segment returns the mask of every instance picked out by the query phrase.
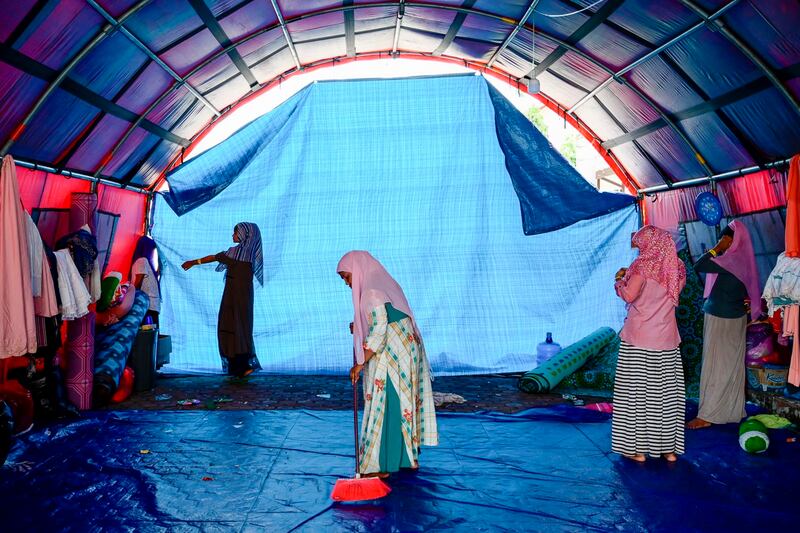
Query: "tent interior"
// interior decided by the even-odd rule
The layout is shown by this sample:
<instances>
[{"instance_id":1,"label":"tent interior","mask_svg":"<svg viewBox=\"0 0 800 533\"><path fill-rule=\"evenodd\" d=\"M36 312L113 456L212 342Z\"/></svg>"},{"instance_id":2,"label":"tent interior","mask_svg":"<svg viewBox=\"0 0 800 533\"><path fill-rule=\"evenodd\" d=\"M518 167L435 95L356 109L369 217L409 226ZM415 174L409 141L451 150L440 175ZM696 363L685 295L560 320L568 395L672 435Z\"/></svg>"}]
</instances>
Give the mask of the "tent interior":
<instances>
[{"instance_id":1,"label":"tent interior","mask_svg":"<svg viewBox=\"0 0 800 533\"><path fill-rule=\"evenodd\" d=\"M739 530L769 523L794 528L800 516L787 498L800 464L795 425L771 428L766 453L749 454L740 447L738 423L687 433L687 450L677 465L629 465L610 450L614 384L628 307L615 286L615 273L638 258L631 235L647 224L668 232L687 276L675 310L687 418L696 416L703 389L705 275L693 268L734 220L748 229L765 313L747 325L747 414L772 413L800 425L800 342L791 341L800 295L787 280L800 274L791 244L800 232L800 6L794 0L447 0L436 2L324 0L21 0L4 3L0 26L0 235L0 308L0 504L12 530L430 530ZM425 452L419 472L397 477L387 498L359 507L328 502L335 480L352 474L348 372L356 357L349 324L355 301L337 273L337 261L350 250L368 250L403 288L432 373L441 445ZM257 224L263 240L263 283L255 282L251 335L259 366L253 376L228 382L220 330L227 273L205 264L186 271L184 262L227 251L238 222ZM598 162L587 174L533 117L539 108ZM267 401L294 387L307 390L308 401L274 409ZM599 490L609 503L605 512L590 502ZM610 177L620 190L609 193L598 185ZM224 442L235 447L234 456L219 453ZM490 383L513 383L497 395Z\"/></svg>"}]
</instances>

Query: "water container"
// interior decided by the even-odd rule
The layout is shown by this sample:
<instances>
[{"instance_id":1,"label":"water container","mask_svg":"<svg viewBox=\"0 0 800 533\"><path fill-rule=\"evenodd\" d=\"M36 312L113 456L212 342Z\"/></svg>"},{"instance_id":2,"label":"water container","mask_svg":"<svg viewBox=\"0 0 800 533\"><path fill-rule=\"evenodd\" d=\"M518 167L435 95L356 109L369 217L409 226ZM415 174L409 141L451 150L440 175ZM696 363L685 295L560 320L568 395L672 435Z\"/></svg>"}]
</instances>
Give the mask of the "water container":
<instances>
[{"instance_id":1,"label":"water container","mask_svg":"<svg viewBox=\"0 0 800 533\"><path fill-rule=\"evenodd\" d=\"M553 341L552 333L548 331L545 342L537 344L537 366L542 364L561 351L561 346Z\"/></svg>"}]
</instances>

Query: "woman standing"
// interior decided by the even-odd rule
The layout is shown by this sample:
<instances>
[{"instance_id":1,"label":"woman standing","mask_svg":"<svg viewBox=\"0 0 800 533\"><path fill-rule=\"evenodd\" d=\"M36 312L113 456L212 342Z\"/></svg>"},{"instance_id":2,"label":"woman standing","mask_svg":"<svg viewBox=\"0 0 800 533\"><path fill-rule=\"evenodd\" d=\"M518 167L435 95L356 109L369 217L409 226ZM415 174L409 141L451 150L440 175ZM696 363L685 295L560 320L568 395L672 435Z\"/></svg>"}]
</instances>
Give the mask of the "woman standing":
<instances>
[{"instance_id":1,"label":"woman standing","mask_svg":"<svg viewBox=\"0 0 800 533\"><path fill-rule=\"evenodd\" d=\"M256 356L253 338L253 304L254 300L253 277L263 286L263 267L261 235L258 227L255 223L241 222L234 227L233 241L238 244L224 252L183 263L182 268L187 271L193 266L218 261L217 271L226 270L225 285L218 317L218 341L223 370L229 374L239 377L244 377L261 368Z\"/></svg>"},{"instance_id":2,"label":"woman standing","mask_svg":"<svg viewBox=\"0 0 800 533\"><path fill-rule=\"evenodd\" d=\"M354 385L365 368L364 391L365 404L361 435L359 472L363 475L385 477L401 468L418 468L419 445L434 446L438 444L438 434L432 393L430 369L415 320L402 289L377 260L366 251L351 251L341 258L336 270L351 290L355 316L352 325L356 363L349 373Z\"/></svg>"},{"instance_id":3,"label":"woman standing","mask_svg":"<svg viewBox=\"0 0 800 533\"><path fill-rule=\"evenodd\" d=\"M745 415L745 364L747 313L745 300L749 298L752 319L758 319L761 313L761 294L757 269L750 234L745 225L739 221L734 221L723 231L719 242L698 260L694 267L697 272L706 273L703 357L700 384L700 399L698 417L688 423L689 429L701 429L712 425L739 422Z\"/></svg>"},{"instance_id":4,"label":"woman standing","mask_svg":"<svg viewBox=\"0 0 800 533\"><path fill-rule=\"evenodd\" d=\"M137 290L142 290L149 296L149 306L145 317L150 319L158 327L161 302L160 287L160 259L155 241L148 236L141 236L138 240L132 258L131 273L130 278Z\"/></svg>"},{"instance_id":5,"label":"woman standing","mask_svg":"<svg viewBox=\"0 0 800 533\"><path fill-rule=\"evenodd\" d=\"M628 314L620 334L621 340L614 387L611 450L637 462L644 462L647 455L655 457L661 456L673 463L684 450L684 413L685 397L683 372L679 347L680 341L675 314L681 291L686 283L686 272L682 261L678 258L675 245L668 232L652 226L645 226L632 236L632 246L639 249L639 257L627 268L617 272L615 288L617 293L628 305Z\"/></svg>"}]
</instances>

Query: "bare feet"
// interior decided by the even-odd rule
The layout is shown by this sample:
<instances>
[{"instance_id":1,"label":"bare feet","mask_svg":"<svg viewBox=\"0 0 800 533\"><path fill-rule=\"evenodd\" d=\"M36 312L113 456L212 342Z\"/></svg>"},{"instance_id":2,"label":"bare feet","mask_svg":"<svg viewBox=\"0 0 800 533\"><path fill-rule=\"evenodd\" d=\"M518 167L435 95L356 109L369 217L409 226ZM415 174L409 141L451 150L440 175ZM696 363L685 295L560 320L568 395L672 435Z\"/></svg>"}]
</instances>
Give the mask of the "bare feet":
<instances>
[{"instance_id":1,"label":"bare feet","mask_svg":"<svg viewBox=\"0 0 800 533\"><path fill-rule=\"evenodd\" d=\"M666 453L668 454L663 454L662 457L667 461L671 463L672 463L676 462L678 458L676 454L674 453Z\"/></svg>"},{"instance_id":2,"label":"bare feet","mask_svg":"<svg viewBox=\"0 0 800 533\"><path fill-rule=\"evenodd\" d=\"M387 479L390 475L389 473L377 472L373 473L362 474L362 477L369 478L374 478L376 477L380 479Z\"/></svg>"},{"instance_id":3,"label":"bare feet","mask_svg":"<svg viewBox=\"0 0 800 533\"><path fill-rule=\"evenodd\" d=\"M624 458L631 460L635 462L642 463L646 461L646 459L645 455L641 454L636 454L632 455L623 455Z\"/></svg>"},{"instance_id":4,"label":"bare feet","mask_svg":"<svg viewBox=\"0 0 800 533\"><path fill-rule=\"evenodd\" d=\"M687 423L687 429L701 429L709 427L713 424L712 423L698 417L694 419Z\"/></svg>"}]
</instances>

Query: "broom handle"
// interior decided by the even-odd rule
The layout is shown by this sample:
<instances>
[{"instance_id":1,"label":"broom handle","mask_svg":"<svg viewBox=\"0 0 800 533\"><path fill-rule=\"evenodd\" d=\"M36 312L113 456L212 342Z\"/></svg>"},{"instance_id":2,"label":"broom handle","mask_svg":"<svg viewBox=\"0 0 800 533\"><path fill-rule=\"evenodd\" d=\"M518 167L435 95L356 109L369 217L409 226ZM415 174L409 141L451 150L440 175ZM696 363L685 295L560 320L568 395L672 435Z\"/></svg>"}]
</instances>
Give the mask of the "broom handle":
<instances>
[{"instance_id":1,"label":"broom handle","mask_svg":"<svg viewBox=\"0 0 800 533\"><path fill-rule=\"evenodd\" d=\"M353 385L354 429L355 455L355 468L356 478L360 477L359 472L359 464L360 463L359 450L358 417L357 409L358 407L358 395L357 388L358 380L357 378ZM354 366L357 362L355 353L353 350L353 358Z\"/></svg>"}]
</instances>

